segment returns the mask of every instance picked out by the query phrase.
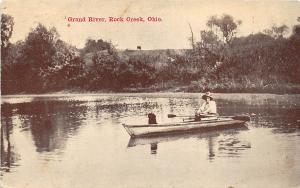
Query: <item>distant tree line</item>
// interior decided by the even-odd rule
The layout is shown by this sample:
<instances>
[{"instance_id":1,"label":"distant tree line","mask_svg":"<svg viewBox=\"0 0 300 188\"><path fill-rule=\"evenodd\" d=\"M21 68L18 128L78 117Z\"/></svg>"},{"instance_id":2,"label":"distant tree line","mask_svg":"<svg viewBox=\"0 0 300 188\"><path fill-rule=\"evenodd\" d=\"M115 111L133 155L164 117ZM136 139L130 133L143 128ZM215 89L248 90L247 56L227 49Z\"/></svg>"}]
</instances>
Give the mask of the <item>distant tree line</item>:
<instances>
[{"instance_id":1,"label":"distant tree line","mask_svg":"<svg viewBox=\"0 0 300 188\"><path fill-rule=\"evenodd\" d=\"M288 28L286 25L278 26L274 25L270 29L266 29L262 32L253 34L243 37L236 37L237 29L242 22L238 20L234 20L230 15L222 15L221 17L213 16L207 21L208 30L200 31L201 40L196 43L194 49L189 56L190 61L202 65L199 73L200 77L196 78L192 85L197 89L210 89L220 91L264 91L295 92L300 92L299 88L300 78L300 31L300 23L296 25L292 28L292 34L288 37L284 37L288 32ZM293 88L296 84L299 87ZM297 21L300 22L300 16Z\"/></svg>"},{"instance_id":2,"label":"distant tree line","mask_svg":"<svg viewBox=\"0 0 300 188\"><path fill-rule=\"evenodd\" d=\"M1 86L2 94L27 93L37 93L62 90L66 89L118 91L131 91L148 88L152 90L160 90L182 86L188 91L200 91L208 89L221 92L260 91L275 91L289 86L296 87L296 93L300 91L300 18L298 19L299 23L292 28L292 34L287 37L289 28L285 25L272 27L261 32L242 37L236 37L238 27L242 22L228 15L212 16L207 22L207 30L200 31L201 41L191 40L193 49L183 50L179 53L173 50L133 51L128 50L122 51L117 50L111 42L91 39L87 39L84 49L79 49L61 40L55 28L47 28L41 24L31 30L24 41L19 41L14 44L9 41L12 35L14 21L11 16L2 13L1 20ZM295 92L291 89L287 92Z\"/></svg>"}]
</instances>

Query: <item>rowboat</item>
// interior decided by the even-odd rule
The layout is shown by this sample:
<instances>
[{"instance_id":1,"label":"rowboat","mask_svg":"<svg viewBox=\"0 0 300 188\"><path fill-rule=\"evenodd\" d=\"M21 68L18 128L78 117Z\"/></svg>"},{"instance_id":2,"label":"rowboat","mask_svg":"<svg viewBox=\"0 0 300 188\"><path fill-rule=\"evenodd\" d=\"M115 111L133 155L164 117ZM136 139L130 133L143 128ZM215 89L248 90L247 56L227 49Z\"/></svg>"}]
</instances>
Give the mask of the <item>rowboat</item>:
<instances>
[{"instance_id":1,"label":"rowboat","mask_svg":"<svg viewBox=\"0 0 300 188\"><path fill-rule=\"evenodd\" d=\"M139 124L133 125L123 124L123 126L127 132L131 137L135 137L152 136L164 134L173 134L185 132L203 131L220 130L231 128L237 128L243 126L245 126L245 123L250 120L250 116L239 116L225 117L220 116L220 117L201 119L201 121L192 121L172 123L156 124Z\"/></svg>"}]
</instances>

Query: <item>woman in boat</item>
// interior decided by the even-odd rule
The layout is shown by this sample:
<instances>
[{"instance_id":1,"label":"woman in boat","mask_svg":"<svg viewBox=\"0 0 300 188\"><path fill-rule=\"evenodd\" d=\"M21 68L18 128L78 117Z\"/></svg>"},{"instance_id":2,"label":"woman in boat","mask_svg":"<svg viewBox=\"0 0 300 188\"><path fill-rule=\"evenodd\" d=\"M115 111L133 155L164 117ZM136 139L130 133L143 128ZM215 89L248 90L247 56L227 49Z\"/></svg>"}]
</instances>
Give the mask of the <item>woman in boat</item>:
<instances>
[{"instance_id":1,"label":"woman in boat","mask_svg":"<svg viewBox=\"0 0 300 188\"><path fill-rule=\"evenodd\" d=\"M204 117L212 117L217 116L217 112L216 103L213 99L212 94L210 92L206 92L202 97L203 101L204 99L205 101L196 112L195 117L196 122L198 120L199 120Z\"/></svg>"}]
</instances>

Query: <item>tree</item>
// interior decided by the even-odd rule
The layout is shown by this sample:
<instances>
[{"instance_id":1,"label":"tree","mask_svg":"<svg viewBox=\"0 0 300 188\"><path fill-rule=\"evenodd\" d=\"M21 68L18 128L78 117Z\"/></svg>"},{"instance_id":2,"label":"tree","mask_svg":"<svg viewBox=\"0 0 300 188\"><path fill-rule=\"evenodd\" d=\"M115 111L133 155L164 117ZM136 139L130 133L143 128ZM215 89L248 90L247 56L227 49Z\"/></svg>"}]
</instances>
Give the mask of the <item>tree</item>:
<instances>
[{"instance_id":1,"label":"tree","mask_svg":"<svg viewBox=\"0 0 300 188\"><path fill-rule=\"evenodd\" d=\"M194 49L195 48L194 35L190 22L189 24L188 22L191 34L191 37L189 39L191 43L192 49Z\"/></svg>"},{"instance_id":2,"label":"tree","mask_svg":"<svg viewBox=\"0 0 300 188\"><path fill-rule=\"evenodd\" d=\"M88 74L89 74L90 85L91 89L103 89L112 88L116 87L116 85L118 78L118 72L120 64L120 62L117 56L108 52L108 50L104 50L94 53L94 54L92 58L93 62L93 64Z\"/></svg>"},{"instance_id":3,"label":"tree","mask_svg":"<svg viewBox=\"0 0 300 188\"><path fill-rule=\"evenodd\" d=\"M128 69L127 73L130 79L128 81L129 83L127 84L131 84L137 87L141 86L144 87L152 83L156 76L155 71L156 71L154 66L149 63L151 62L147 61L147 56L141 56L144 58L140 58L130 57L127 63L128 67L126 68ZM148 60L150 59L148 56Z\"/></svg>"},{"instance_id":4,"label":"tree","mask_svg":"<svg viewBox=\"0 0 300 188\"><path fill-rule=\"evenodd\" d=\"M216 53L216 50L219 50L222 45L218 38L218 37L215 33L211 31L207 31L203 30L204 31L200 31L201 41L197 43L199 47L206 50L211 52L212 53Z\"/></svg>"},{"instance_id":5,"label":"tree","mask_svg":"<svg viewBox=\"0 0 300 188\"><path fill-rule=\"evenodd\" d=\"M53 55L51 64L45 69L41 70L41 74L44 81L44 87L55 89L59 89L64 88L70 86L78 85L80 83L76 83L84 76L84 64L82 60L79 56L79 54L76 48L70 45L59 39L55 44L55 54Z\"/></svg>"},{"instance_id":6,"label":"tree","mask_svg":"<svg viewBox=\"0 0 300 188\"><path fill-rule=\"evenodd\" d=\"M268 35L276 39L280 38L284 38L283 37L288 31L288 27L285 25L278 26L274 25L269 29L265 29L263 32Z\"/></svg>"},{"instance_id":7,"label":"tree","mask_svg":"<svg viewBox=\"0 0 300 188\"><path fill-rule=\"evenodd\" d=\"M15 44L11 44L7 47L7 51L5 59L1 64L1 85L2 93L6 94L9 93L14 93L20 91L19 85L17 81L16 83L18 77L23 74L22 72L23 70L19 65L21 61L20 60L22 56L24 46L24 42L23 41L19 41Z\"/></svg>"},{"instance_id":8,"label":"tree","mask_svg":"<svg viewBox=\"0 0 300 188\"><path fill-rule=\"evenodd\" d=\"M33 30L29 33L25 41L24 56L24 61L28 63L36 69L44 69L48 67L53 61L53 57L55 53L55 45L58 39L59 39L59 35L54 27L49 29L48 29L44 26L42 24L38 24L38 26Z\"/></svg>"},{"instance_id":9,"label":"tree","mask_svg":"<svg viewBox=\"0 0 300 188\"><path fill-rule=\"evenodd\" d=\"M59 35L54 27L48 29L40 23L38 26L30 32L26 38L24 43L22 43L21 54L16 60L16 64L14 66L14 72L16 84L19 91L32 92L36 93L56 89L61 89L73 84L83 75L83 62L80 57L78 50L59 39Z\"/></svg>"},{"instance_id":10,"label":"tree","mask_svg":"<svg viewBox=\"0 0 300 188\"><path fill-rule=\"evenodd\" d=\"M1 17L1 47L2 49L7 47L9 43L9 39L11 38L14 24L14 20L11 16L6 14L2 14Z\"/></svg>"},{"instance_id":11,"label":"tree","mask_svg":"<svg viewBox=\"0 0 300 188\"><path fill-rule=\"evenodd\" d=\"M26 38L24 43L24 47L22 51L22 55L20 58L18 66L22 71L18 73L18 81L20 84L21 90L29 92L40 92L44 89L47 89L43 83L45 82L43 74L53 61L53 58L56 51L55 46L56 41L58 40L59 36L55 28L48 29L44 26L42 24L38 24L38 26L30 32Z\"/></svg>"},{"instance_id":12,"label":"tree","mask_svg":"<svg viewBox=\"0 0 300 188\"><path fill-rule=\"evenodd\" d=\"M242 23L240 20L234 21L233 17L229 15L225 14L223 14L221 18L216 17L218 16L213 16L207 21L207 25L211 30L212 32L214 29L215 34L218 35L221 33L223 41L228 44L230 44L232 40L236 33L237 27Z\"/></svg>"},{"instance_id":13,"label":"tree","mask_svg":"<svg viewBox=\"0 0 300 188\"><path fill-rule=\"evenodd\" d=\"M112 46L111 42L104 41L101 39L96 40L98 41L91 39L87 39L87 42L86 40L85 46L82 51L83 51L83 54L91 53L92 52L96 52L104 50L108 50L111 53L114 49L113 44Z\"/></svg>"},{"instance_id":14,"label":"tree","mask_svg":"<svg viewBox=\"0 0 300 188\"><path fill-rule=\"evenodd\" d=\"M5 14L1 14L1 87L2 93L4 93L10 89L13 83L12 79L14 75L10 74L10 73L12 69L12 62L14 61L13 56L13 54L15 47L14 45L10 44L9 39L11 38L14 24L13 16L12 18L10 15Z\"/></svg>"},{"instance_id":15,"label":"tree","mask_svg":"<svg viewBox=\"0 0 300 188\"><path fill-rule=\"evenodd\" d=\"M11 38L14 24L14 18L9 15L5 14L1 14L1 58L2 64L4 63L8 63L6 58L7 58L9 43L9 39Z\"/></svg>"},{"instance_id":16,"label":"tree","mask_svg":"<svg viewBox=\"0 0 300 188\"><path fill-rule=\"evenodd\" d=\"M289 74L293 81L297 83L300 83L300 77L299 79L300 69L300 29L300 17L298 17L297 20L299 23L294 26L293 29L292 34L289 38L289 55L285 55L288 57L293 60L291 60L289 61L290 69L290 74Z\"/></svg>"},{"instance_id":17,"label":"tree","mask_svg":"<svg viewBox=\"0 0 300 188\"><path fill-rule=\"evenodd\" d=\"M291 40L297 43L297 42L299 43L300 41L300 17L298 17L297 20L299 23L299 24L295 25L293 28L292 34L290 38L290 40Z\"/></svg>"}]
</instances>

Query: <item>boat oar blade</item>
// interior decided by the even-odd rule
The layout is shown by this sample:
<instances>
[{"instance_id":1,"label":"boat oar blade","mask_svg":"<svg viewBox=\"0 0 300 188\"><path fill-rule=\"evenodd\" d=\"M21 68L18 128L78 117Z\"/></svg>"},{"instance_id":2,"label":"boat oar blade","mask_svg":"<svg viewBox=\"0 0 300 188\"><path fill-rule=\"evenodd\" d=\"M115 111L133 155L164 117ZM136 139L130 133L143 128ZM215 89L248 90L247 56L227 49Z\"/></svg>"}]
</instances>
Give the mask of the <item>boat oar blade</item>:
<instances>
[{"instance_id":1,"label":"boat oar blade","mask_svg":"<svg viewBox=\"0 0 300 188\"><path fill-rule=\"evenodd\" d=\"M246 121L250 121L250 116L244 115L239 115L237 116L233 116L232 119L237 120Z\"/></svg>"},{"instance_id":2,"label":"boat oar blade","mask_svg":"<svg viewBox=\"0 0 300 188\"><path fill-rule=\"evenodd\" d=\"M178 115L172 114L168 114L168 118L181 117L194 118L194 116L186 115Z\"/></svg>"}]
</instances>

